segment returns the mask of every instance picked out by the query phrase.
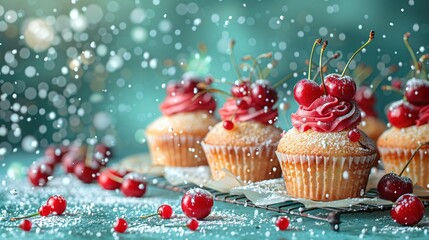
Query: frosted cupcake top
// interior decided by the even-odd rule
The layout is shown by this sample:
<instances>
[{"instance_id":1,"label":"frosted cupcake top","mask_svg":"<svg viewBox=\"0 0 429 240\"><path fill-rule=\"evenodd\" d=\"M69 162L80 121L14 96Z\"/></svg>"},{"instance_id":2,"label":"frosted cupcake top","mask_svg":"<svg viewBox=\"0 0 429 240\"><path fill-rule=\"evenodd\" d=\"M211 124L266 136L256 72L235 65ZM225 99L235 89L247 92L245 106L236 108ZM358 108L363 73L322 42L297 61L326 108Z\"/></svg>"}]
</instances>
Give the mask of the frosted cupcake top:
<instances>
[{"instance_id":1,"label":"frosted cupcake top","mask_svg":"<svg viewBox=\"0 0 429 240\"><path fill-rule=\"evenodd\" d=\"M216 107L216 101L210 93L204 93L204 87L205 83L197 79L190 78L177 82L172 82L168 83L167 88L167 96L160 106L160 109L163 115L168 116L179 113L200 111L201 110L205 110L212 114Z\"/></svg>"}]
</instances>

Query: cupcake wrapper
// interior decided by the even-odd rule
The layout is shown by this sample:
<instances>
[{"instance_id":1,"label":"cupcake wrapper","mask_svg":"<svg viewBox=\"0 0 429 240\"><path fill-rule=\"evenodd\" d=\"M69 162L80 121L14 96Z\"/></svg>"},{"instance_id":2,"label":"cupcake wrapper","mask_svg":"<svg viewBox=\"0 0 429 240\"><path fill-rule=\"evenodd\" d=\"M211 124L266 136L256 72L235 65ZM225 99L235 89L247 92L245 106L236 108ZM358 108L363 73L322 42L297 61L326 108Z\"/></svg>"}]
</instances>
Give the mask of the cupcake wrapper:
<instances>
[{"instance_id":1,"label":"cupcake wrapper","mask_svg":"<svg viewBox=\"0 0 429 240\"><path fill-rule=\"evenodd\" d=\"M210 167L213 179L218 180L224 178L224 172L220 170L224 168L226 169L236 176L239 176L243 181L252 182L281 177L281 172L280 167L275 155L276 145L264 145L251 147L231 146L221 146L209 145L203 142L202 145L207 158L208 163Z\"/></svg>"},{"instance_id":2,"label":"cupcake wrapper","mask_svg":"<svg viewBox=\"0 0 429 240\"><path fill-rule=\"evenodd\" d=\"M420 149L415 156L402 175L410 177L414 184L417 184L426 188L429 189L429 149ZM415 150L413 149L387 148L379 148L380 155L386 172L394 172L398 174L400 173L408 160L412 155Z\"/></svg>"},{"instance_id":3,"label":"cupcake wrapper","mask_svg":"<svg viewBox=\"0 0 429 240\"><path fill-rule=\"evenodd\" d=\"M376 154L368 156L354 157L331 157L300 155L289 155L276 152L278 158L282 169L286 187L288 194L293 197L309 199L317 201L330 201L348 198L363 197L367 183L371 167L376 159Z\"/></svg>"},{"instance_id":4,"label":"cupcake wrapper","mask_svg":"<svg viewBox=\"0 0 429 240\"><path fill-rule=\"evenodd\" d=\"M199 166L203 165L207 165L207 161L203 150L201 146L202 137L197 137L189 135L181 135L165 134L161 135L151 134L146 134L152 161L154 165L168 166L187 167Z\"/></svg>"}]
</instances>

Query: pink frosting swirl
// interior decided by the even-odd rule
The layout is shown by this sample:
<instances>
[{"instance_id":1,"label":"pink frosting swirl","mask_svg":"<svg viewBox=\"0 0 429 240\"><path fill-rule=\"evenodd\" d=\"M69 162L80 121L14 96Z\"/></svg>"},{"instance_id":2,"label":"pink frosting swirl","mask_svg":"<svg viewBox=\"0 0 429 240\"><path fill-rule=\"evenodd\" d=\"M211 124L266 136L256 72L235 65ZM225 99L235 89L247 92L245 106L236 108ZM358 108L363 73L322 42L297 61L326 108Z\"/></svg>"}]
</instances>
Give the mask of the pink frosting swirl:
<instances>
[{"instance_id":1,"label":"pink frosting swirl","mask_svg":"<svg viewBox=\"0 0 429 240\"><path fill-rule=\"evenodd\" d=\"M357 126L361 120L361 115L357 103L353 100L349 102L341 101L335 97L329 96L322 96L314 101L309 107L299 106L299 107L296 113L291 115L292 125L301 132L305 132L309 129L319 132L338 132L349 128L353 128Z\"/></svg>"},{"instance_id":2,"label":"pink frosting swirl","mask_svg":"<svg viewBox=\"0 0 429 240\"><path fill-rule=\"evenodd\" d=\"M427 124L429 123L429 105L428 105L420 108L418 118L416 121L416 125L418 126L422 125Z\"/></svg>"},{"instance_id":3,"label":"pink frosting swirl","mask_svg":"<svg viewBox=\"0 0 429 240\"><path fill-rule=\"evenodd\" d=\"M235 98L229 98L225 103L221 109L218 109L222 120L232 120L236 122L243 122L252 120L257 121L264 124L273 124L277 120L278 114L277 109L265 107L265 108L258 107L252 106L246 109L238 109ZM243 97L243 100L250 102L249 97Z\"/></svg>"},{"instance_id":4,"label":"pink frosting swirl","mask_svg":"<svg viewBox=\"0 0 429 240\"><path fill-rule=\"evenodd\" d=\"M160 109L163 115L168 116L178 113L199 111L200 110L206 110L212 114L216 107L216 102L212 95L208 93L198 95L194 100L194 98L202 89L196 87L189 91L184 91L182 90L174 91L174 93L169 93L165 99L160 105Z\"/></svg>"}]
</instances>

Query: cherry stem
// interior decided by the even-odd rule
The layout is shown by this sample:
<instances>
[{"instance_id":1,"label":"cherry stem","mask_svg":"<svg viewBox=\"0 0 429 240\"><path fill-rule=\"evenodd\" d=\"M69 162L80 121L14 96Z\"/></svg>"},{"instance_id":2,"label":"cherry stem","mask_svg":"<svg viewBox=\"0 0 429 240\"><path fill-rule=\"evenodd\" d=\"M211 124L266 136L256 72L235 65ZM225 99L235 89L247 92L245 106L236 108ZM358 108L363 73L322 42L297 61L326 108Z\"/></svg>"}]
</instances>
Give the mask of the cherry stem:
<instances>
[{"instance_id":1,"label":"cherry stem","mask_svg":"<svg viewBox=\"0 0 429 240\"><path fill-rule=\"evenodd\" d=\"M425 63L429 58L429 54L425 54L421 56L419 60L420 60L421 64L422 75L424 76L424 79L428 80L427 72L426 68Z\"/></svg>"},{"instance_id":2,"label":"cherry stem","mask_svg":"<svg viewBox=\"0 0 429 240\"><path fill-rule=\"evenodd\" d=\"M314 51L316 47L316 45L317 45L321 44L322 40L320 37L318 40L317 38L313 44L310 56L308 71L308 79L311 79L311 74L312 62Z\"/></svg>"},{"instance_id":3,"label":"cherry stem","mask_svg":"<svg viewBox=\"0 0 429 240\"><path fill-rule=\"evenodd\" d=\"M92 160L93 160L93 156L94 152L95 144L91 143L88 147L87 150L84 163L87 166L91 166Z\"/></svg>"},{"instance_id":4,"label":"cherry stem","mask_svg":"<svg viewBox=\"0 0 429 240\"><path fill-rule=\"evenodd\" d=\"M384 85L381 87L383 91L390 91L395 92L403 96L404 95L402 91L391 86L387 85Z\"/></svg>"},{"instance_id":5,"label":"cherry stem","mask_svg":"<svg viewBox=\"0 0 429 240\"><path fill-rule=\"evenodd\" d=\"M323 63L323 68L327 66L332 60L336 59L341 55L339 54L341 53L337 52L334 54ZM320 70L318 67L318 69L315 76L314 76L312 80L315 81L319 74L320 74Z\"/></svg>"},{"instance_id":6,"label":"cherry stem","mask_svg":"<svg viewBox=\"0 0 429 240\"><path fill-rule=\"evenodd\" d=\"M234 52L235 40L233 40L235 39L231 40L229 46L230 52L229 56L230 54L230 60L235 70L238 77L238 79L240 79L241 81L242 78L239 67L238 66L235 60Z\"/></svg>"},{"instance_id":7,"label":"cherry stem","mask_svg":"<svg viewBox=\"0 0 429 240\"><path fill-rule=\"evenodd\" d=\"M15 221L28 218L39 216L39 215L38 211L37 213L33 213L28 215L18 217L14 217L10 218L10 221L13 221L11 222Z\"/></svg>"},{"instance_id":8,"label":"cherry stem","mask_svg":"<svg viewBox=\"0 0 429 240\"><path fill-rule=\"evenodd\" d=\"M375 32L371 30L369 36L369 38L365 44L364 44L356 51L354 53L348 61L342 72L341 77L344 77L345 73L347 70L349 65L356 55L371 42L374 38Z\"/></svg>"},{"instance_id":9,"label":"cherry stem","mask_svg":"<svg viewBox=\"0 0 429 240\"><path fill-rule=\"evenodd\" d=\"M406 164L399 175L399 176L403 176L402 175L412 160L416 154L421 148L421 147L426 146L428 146L429 144L429 142L423 142L425 143L420 143L418 147L415 150L410 158L407 162Z\"/></svg>"},{"instance_id":10,"label":"cherry stem","mask_svg":"<svg viewBox=\"0 0 429 240\"><path fill-rule=\"evenodd\" d=\"M322 84L324 91L325 96L327 94L326 87L324 81L323 70L323 66L322 62L323 54L328 44L328 41L324 41L324 42L321 48L319 62L319 66L320 70L319 68L321 79Z\"/></svg>"},{"instance_id":11,"label":"cherry stem","mask_svg":"<svg viewBox=\"0 0 429 240\"><path fill-rule=\"evenodd\" d=\"M370 67L365 66L360 64L356 69L354 72L358 74L352 78L355 80L356 84L356 85L360 86L372 73L372 68Z\"/></svg>"},{"instance_id":12,"label":"cherry stem","mask_svg":"<svg viewBox=\"0 0 429 240\"><path fill-rule=\"evenodd\" d=\"M278 62L274 60L272 62L271 60L271 65L272 65L270 69L268 66L263 69L262 71L263 79L266 79L270 73L271 73L272 69L276 67Z\"/></svg>"},{"instance_id":13,"label":"cherry stem","mask_svg":"<svg viewBox=\"0 0 429 240\"><path fill-rule=\"evenodd\" d=\"M415 68L413 74L414 72L414 76L417 76L419 74L420 70L418 62L415 54L408 40L411 35L410 32L406 32L403 37L404 43L410 54L412 58L413 63Z\"/></svg>"},{"instance_id":14,"label":"cherry stem","mask_svg":"<svg viewBox=\"0 0 429 240\"><path fill-rule=\"evenodd\" d=\"M275 83L272 87L273 89L277 89L279 87L285 82L290 79L294 76L295 72L293 73L291 73L287 75L279 81ZM305 71L305 69L302 69L297 72L300 73Z\"/></svg>"},{"instance_id":15,"label":"cherry stem","mask_svg":"<svg viewBox=\"0 0 429 240\"><path fill-rule=\"evenodd\" d=\"M122 184L124 180L122 180L124 179L120 177L113 174L108 171L106 173L109 178L114 181L118 183L121 183Z\"/></svg>"},{"instance_id":16,"label":"cherry stem","mask_svg":"<svg viewBox=\"0 0 429 240\"><path fill-rule=\"evenodd\" d=\"M156 213L154 213L152 214L141 216L139 217L142 219L146 219L160 214Z\"/></svg>"}]
</instances>

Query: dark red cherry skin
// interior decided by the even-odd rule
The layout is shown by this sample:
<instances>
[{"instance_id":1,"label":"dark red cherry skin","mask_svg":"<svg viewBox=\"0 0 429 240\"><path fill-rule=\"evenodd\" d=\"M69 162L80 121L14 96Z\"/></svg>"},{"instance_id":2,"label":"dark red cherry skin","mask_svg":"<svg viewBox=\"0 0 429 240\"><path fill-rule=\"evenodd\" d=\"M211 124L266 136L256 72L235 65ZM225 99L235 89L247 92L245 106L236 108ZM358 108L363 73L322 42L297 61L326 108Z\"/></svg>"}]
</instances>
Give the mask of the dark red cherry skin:
<instances>
[{"instance_id":1,"label":"dark red cherry skin","mask_svg":"<svg viewBox=\"0 0 429 240\"><path fill-rule=\"evenodd\" d=\"M50 206L52 210L51 213L56 215L60 215L64 213L66 209L67 205L67 202L65 198L60 195L53 195L47 200L47 204L46 205Z\"/></svg>"},{"instance_id":2,"label":"dark red cherry skin","mask_svg":"<svg viewBox=\"0 0 429 240\"><path fill-rule=\"evenodd\" d=\"M325 77L324 81L327 95L329 95L337 98L342 101L346 101L346 102L350 101L354 98L356 91L356 85L352 78L348 76L345 76L341 77L341 75L337 74L330 74ZM323 90L323 86L320 86L322 90Z\"/></svg>"},{"instance_id":3,"label":"dark red cherry skin","mask_svg":"<svg viewBox=\"0 0 429 240\"><path fill-rule=\"evenodd\" d=\"M42 162L35 162L37 163L31 165L27 173L27 177L31 184L36 187L41 187L45 186L48 182L49 181L49 177L53 175L53 169L48 165L47 165Z\"/></svg>"},{"instance_id":4,"label":"dark red cherry skin","mask_svg":"<svg viewBox=\"0 0 429 240\"><path fill-rule=\"evenodd\" d=\"M398 198L394 207L392 208L390 213L392 218L395 222L404 226L413 226L420 222L423 217L425 212L425 208L423 204L420 199L416 196L412 194L405 194Z\"/></svg>"},{"instance_id":5,"label":"dark red cherry skin","mask_svg":"<svg viewBox=\"0 0 429 240\"><path fill-rule=\"evenodd\" d=\"M405 93L404 91L405 96L410 103L420 106L429 104L429 81L420 79L413 79L415 78L408 80L405 87Z\"/></svg>"},{"instance_id":6,"label":"dark red cherry skin","mask_svg":"<svg viewBox=\"0 0 429 240\"><path fill-rule=\"evenodd\" d=\"M126 220L122 218L118 218L113 227L114 231L120 233L124 233L126 230L128 226L128 224Z\"/></svg>"},{"instance_id":7,"label":"dark red cherry skin","mask_svg":"<svg viewBox=\"0 0 429 240\"><path fill-rule=\"evenodd\" d=\"M121 187L121 183L117 181L115 181L112 177L112 175L122 179L126 173L126 172L109 168L101 172L98 178L98 182L101 187L106 190L115 190L120 188Z\"/></svg>"},{"instance_id":8,"label":"dark red cherry skin","mask_svg":"<svg viewBox=\"0 0 429 240\"><path fill-rule=\"evenodd\" d=\"M56 163L61 163L62 157L68 152L68 148L64 146L52 145L51 145L47 147L45 151L45 156L54 159Z\"/></svg>"},{"instance_id":9,"label":"dark red cherry skin","mask_svg":"<svg viewBox=\"0 0 429 240\"><path fill-rule=\"evenodd\" d=\"M125 176L122 184L120 188L121 191L125 196L130 197L141 197L146 193L147 185L146 181L144 180L142 176L134 173L130 173Z\"/></svg>"},{"instance_id":10,"label":"dark red cherry skin","mask_svg":"<svg viewBox=\"0 0 429 240\"><path fill-rule=\"evenodd\" d=\"M317 83L308 79L302 79L295 84L294 89L294 97L298 104L305 107L309 107L316 99L322 96L323 92L320 87Z\"/></svg>"},{"instance_id":11,"label":"dark red cherry skin","mask_svg":"<svg viewBox=\"0 0 429 240\"><path fill-rule=\"evenodd\" d=\"M269 84L267 81L263 80L258 80L251 86L250 95L252 104L256 105L258 107L272 107L276 102L278 98L277 93Z\"/></svg>"},{"instance_id":12,"label":"dark red cherry skin","mask_svg":"<svg viewBox=\"0 0 429 240\"><path fill-rule=\"evenodd\" d=\"M195 188L187 191L184 195L181 202L181 207L183 212L187 217L191 218L195 218L199 220L207 217L211 212L213 205L213 196L207 191L203 189L199 188Z\"/></svg>"},{"instance_id":13,"label":"dark red cherry skin","mask_svg":"<svg viewBox=\"0 0 429 240\"><path fill-rule=\"evenodd\" d=\"M401 100L394 102L389 106L387 114L387 117L392 126L399 128L405 128L414 125L416 120L418 119L419 110L411 104L402 100Z\"/></svg>"},{"instance_id":14,"label":"dark red cherry skin","mask_svg":"<svg viewBox=\"0 0 429 240\"><path fill-rule=\"evenodd\" d=\"M248 81L242 81L238 80L237 79L231 88L231 92L232 96L239 98L241 98L248 95L249 94L249 90L250 86Z\"/></svg>"},{"instance_id":15,"label":"dark red cherry skin","mask_svg":"<svg viewBox=\"0 0 429 240\"><path fill-rule=\"evenodd\" d=\"M370 87L366 86L360 86L357 90L355 96L355 100L358 104L359 106L372 107L374 106L376 100L372 90Z\"/></svg>"},{"instance_id":16,"label":"dark red cherry skin","mask_svg":"<svg viewBox=\"0 0 429 240\"><path fill-rule=\"evenodd\" d=\"M66 154L65 154L63 158L62 163L63 170L67 173L74 173L74 169L79 162L83 162L85 157L85 156L76 151L71 151Z\"/></svg>"},{"instance_id":17,"label":"dark red cherry skin","mask_svg":"<svg viewBox=\"0 0 429 240\"><path fill-rule=\"evenodd\" d=\"M395 173L392 172L385 175L380 179L378 183L377 188L380 198L394 202L401 196L407 193L412 193L413 191L413 184L411 178L399 176Z\"/></svg>"},{"instance_id":18,"label":"dark red cherry skin","mask_svg":"<svg viewBox=\"0 0 429 240\"><path fill-rule=\"evenodd\" d=\"M20 223L19 227L24 231L28 231L27 232L31 230L32 226L32 222L30 220L26 219L25 219Z\"/></svg>"},{"instance_id":19,"label":"dark red cherry skin","mask_svg":"<svg viewBox=\"0 0 429 240\"><path fill-rule=\"evenodd\" d=\"M77 163L74 169L74 175L80 180L84 183L88 184L93 182L97 179L99 171L101 166L95 161L93 161L90 165L86 165L86 163L85 162L81 162Z\"/></svg>"}]
</instances>

